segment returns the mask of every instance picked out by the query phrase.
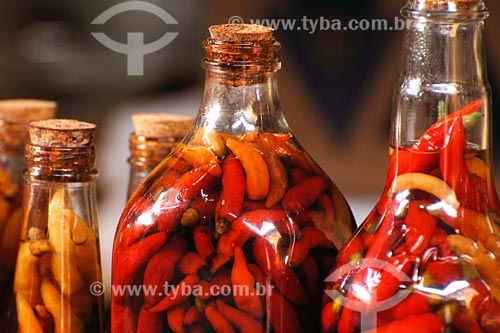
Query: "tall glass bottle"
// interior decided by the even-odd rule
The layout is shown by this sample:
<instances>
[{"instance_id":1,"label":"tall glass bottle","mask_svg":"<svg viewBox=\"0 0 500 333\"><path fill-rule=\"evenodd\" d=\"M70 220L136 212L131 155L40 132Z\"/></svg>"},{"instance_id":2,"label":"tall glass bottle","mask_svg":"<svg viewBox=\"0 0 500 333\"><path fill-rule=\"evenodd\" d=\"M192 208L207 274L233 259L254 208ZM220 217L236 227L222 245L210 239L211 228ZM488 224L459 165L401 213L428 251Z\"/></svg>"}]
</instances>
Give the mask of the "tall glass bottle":
<instances>
[{"instance_id":1,"label":"tall glass bottle","mask_svg":"<svg viewBox=\"0 0 500 333\"><path fill-rule=\"evenodd\" d=\"M129 142L129 146L131 155L128 160L130 167L129 181L127 198L129 198L147 176L168 154L172 152L191 128L193 124L193 118L179 115L164 113L147 113L145 114L136 114L132 115L132 119L134 126L134 132L130 135Z\"/></svg>"},{"instance_id":2,"label":"tall glass bottle","mask_svg":"<svg viewBox=\"0 0 500 333\"><path fill-rule=\"evenodd\" d=\"M14 289L17 317L17 332L30 333L103 332L103 294L97 219L95 149L93 138L95 125L74 120L57 120L31 122L29 130L30 140L26 147L26 167L25 174L26 184L24 204L24 219L14 281Z\"/></svg>"},{"instance_id":3,"label":"tall glass bottle","mask_svg":"<svg viewBox=\"0 0 500 333\"><path fill-rule=\"evenodd\" d=\"M22 220L22 208L23 182L22 171L25 165L24 148L28 134L28 121L52 118L55 113L57 105L54 101L23 99L14 100L0 100L0 332L7 332L12 299L12 288L14 272L19 243L19 236Z\"/></svg>"},{"instance_id":4,"label":"tall glass bottle","mask_svg":"<svg viewBox=\"0 0 500 333\"><path fill-rule=\"evenodd\" d=\"M387 181L380 200L353 237L340 252L328 286L323 309L323 332L437 332L500 332L500 211L492 174L491 115L490 87L487 79L483 40L483 25L488 13L482 0L455 1L429 0L409 0L402 12L408 22L403 48L402 71L395 91Z\"/></svg>"},{"instance_id":5,"label":"tall glass bottle","mask_svg":"<svg viewBox=\"0 0 500 333\"><path fill-rule=\"evenodd\" d=\"M280 63L276 56L279 45L273 38L272 29L254 25L224 25L210 27L211 37L204 44L206 55L202 65L206 71L205 94L193 129L171 155L161 162L130 199L121 217L115 238L113 258L112 332L203 332L319 332L319 302L322 293L321 282L337 250L351 234L354 226L351 212L342 195L320 168L300 146L286 123L279 102L276 78Z\"/></svg>"}]
</instances>

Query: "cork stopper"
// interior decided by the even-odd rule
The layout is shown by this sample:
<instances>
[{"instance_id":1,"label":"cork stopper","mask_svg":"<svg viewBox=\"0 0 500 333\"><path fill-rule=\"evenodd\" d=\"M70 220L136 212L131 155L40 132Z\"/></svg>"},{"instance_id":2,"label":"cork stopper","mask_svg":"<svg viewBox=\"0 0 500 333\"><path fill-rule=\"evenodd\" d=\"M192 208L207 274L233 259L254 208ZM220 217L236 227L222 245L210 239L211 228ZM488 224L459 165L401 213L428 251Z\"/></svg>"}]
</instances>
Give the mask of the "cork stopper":
<instances>
[{"instance_id":1,"label":"cork stopper","mask_svg":"<svg viewBox=\"0 0 500 333\"><path fill-rule=\"evenodd\" d=\"M132 119L134 126L135 134L141 136L152 138L177 138L184 137L191 128L193 124L194 120L192 117L166 113L143 113L141 114L136 114L132 115Z\"/></svg>"},{"instance_id":2,"label":"cork stopper","mask_svg":"<svg viewBox=\"0 0 500 333\"><path fill-rule=\"evenodd\" d=\"M209 30L211 38L219 42L232 42L236 43L255 42L270 41L273 37L273 29L269 27L261 25L253 24L223 24L221 25L214 25L209 27Z\"/></svg>"},{"instance_id":3,"label":"cork stopper","mask_svg":"<svg viewBox=\"0 0 500 333\"><path fill-rule=\"evenodd\" d=\"M34 121L53 118L55 115L57 107L57 103L53 101L34 99L10 99L6 100L0 100L0 120L16 122L23 122Z\"/></svg>"},{"instance_id":4,"label":"cork stopper","mask_svg":"<svg viewBox=\"0 0 500 333\"><path fill-rule=\"evenodd\" d=\"M93 142L94 131L97 126L94 124L71 119L50 119L48 120L34 121L30 122L29 135L31 143L39 146L50 147L79 147L88 145Z\"/></svg>"}]
</instances>

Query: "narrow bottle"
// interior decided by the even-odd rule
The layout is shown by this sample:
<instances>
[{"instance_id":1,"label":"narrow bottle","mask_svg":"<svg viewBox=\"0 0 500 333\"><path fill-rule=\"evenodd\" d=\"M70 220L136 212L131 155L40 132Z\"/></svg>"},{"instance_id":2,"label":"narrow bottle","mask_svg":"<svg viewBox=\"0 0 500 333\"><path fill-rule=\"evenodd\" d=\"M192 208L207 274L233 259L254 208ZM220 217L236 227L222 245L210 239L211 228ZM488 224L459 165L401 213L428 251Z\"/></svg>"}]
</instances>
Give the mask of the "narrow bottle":
<instances>
[{"instance_id":1,"label":"narrow bottle","mask_svg":"<svg viewBox=\"0 0 500 333\"><path fill-rule=\"evenodd\" d=\"M0 100L0 332L7 332L11 307L13 278L19 243L19 237L22 221L23 171L25 163L24 148L28 134L28 121L52 118L55 113L57 105L54 101L26 99L17 99L15 100Z\"/></svg>"},{"instance_id":2,"label":"narrow bottle","mask_svg":"<svg viewBox=\"0 0 500 333\"><path fill-rule=\"evenodd\" d=\"M192 127L194 118L190 117L164 113L149 113L147 114L134 114L132 118L134 130L129 139L129 146L131 155L128 160L130 168L128 191L128 199L152 170L169 154L170 154Z\"/></svg>"},{"instance_id":3,"label":"narrow bottle","mask_svg":"<svg viewBox=\"0 0 500 333\"><path fill-rule=\"evenodd\" d=\"M351 235L354 225L351 211L340 191L299 144L285 120L278 97L277 74L281 64L276 55L280 44L273 38L272 29L256 25L223 25L210 27L211 37L203 44L205 51L203 66L206 72L205 92L194 127L177 147L146 179L127 204L118 225L113 250L112 283L115 291L112 295L112 333L131 332L241 332L312 333L319 332L319 317L322 281L337 250ZM127 286L137 286L135 293Z\"/></svg>"},{"instance_id":4,"label":"narrow bottle","mask_svg":"<svg viewBox=\"0 0 500 333\"><path fill-rule=\"evenodd\" d=\"M24 202L24 218L21 232L20 245L14 280L14 291L17 316L17 332L32 333L103 332L103 296L97 218L96 185L97 170L95 166L96 151L93 138L96 125L75 120L50 120L31 122L29 130L29 141L26 147L26 163L25 176L26 186Z\"/></svg>"},{"instance_id":5,"label":"narrow bottle","mask_svg":"<svg viewBox=\"0 0 500 333\"><path fill-rule=\"evenodd\" d=\"M403 47L402 69L394 97L387 179L383 193L376 206L339 254L326 291L331 296L323 307L323 332L415 332L438 333L500 332L500 206L493 180L491 133L491 106L490 87L487 79L483 39L483 25L488 13L482 0L453 1L431 0L409 0L402 12L408 21Z\"/></svg>"}]
</instances>

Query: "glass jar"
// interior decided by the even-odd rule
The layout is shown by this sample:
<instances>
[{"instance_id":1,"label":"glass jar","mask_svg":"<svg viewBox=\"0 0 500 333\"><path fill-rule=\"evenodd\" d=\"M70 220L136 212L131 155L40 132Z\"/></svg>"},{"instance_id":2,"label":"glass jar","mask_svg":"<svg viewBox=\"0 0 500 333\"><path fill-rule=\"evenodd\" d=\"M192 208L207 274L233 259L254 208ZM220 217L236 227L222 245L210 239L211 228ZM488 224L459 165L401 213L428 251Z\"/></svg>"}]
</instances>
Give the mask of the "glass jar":
<instances>
[{"instance_id":1,"label":"glass jar","mask_svg":"<svg viewBox=\"0 0 500 333\"><path fill-rule=\"evenodd\" d=\"M323 332L416 332L439 333L500 332L500 211L492 173L491 118L490 86L487 80L483 40L483 25L488 13L482 0L456 1L410 0L401 12L407 19L407 30L404 38L402 69L395 93L387 179L383 193L376 206L339 254L327 284L323 310Z\"/></svg>"},{"instance_id":2,"label":"glass jar","mask_svg":"<svg viewBox=\"0 0 500 333\"><path fill-rule=\"evenodd\" d=\"M104 303L97 220L95 149L93 138L95 125L74 120L52 120L31 122L29 130L30 140L26 146L26 167L25 174L26 186L24 204L24 218L21 231L20 244L14 280L14 289L17 317L17 332L29 333L40 332L48 333L85 332L103 332L103 309Z\"/></svg>"},{"instance_id":3,"label":"glass jar","mask_svg":"<svg viewBox=\"0 0 500 333\"><path fill-rule=\"evenodd\" d=\"M191 128L193 124L193 118L191 117L165 113L149 113L145 114L136 114L132 115L132 119L134 126L134 132L130 135L129 144L131 155L128 160L130 167L129 184L127 198L129 198L147 176L176 146L188 132Z\"/></svg>"},{"instance_id":4,"label":"glass jar","mask_svg":"<svg viewBox=\"0 0 500 333\"><path fill-rule=\"evenodd\" d=\"M12 297L12 288L15 265L17 256L22 218L23 177L22 172L25 164L24 155L24 147L27 137L27 122L31 120L40 120L54 117L57 105L54 101L19 99L12 100L0 100L0 332L6 332L8 328Z\"/></svg>"},{"instance_id":5,"label":"glass jar","mask_svg":"<svg viewBox=\"0 0 500 333\"><path fill-rule=\"evenodd\" d=\"M170 156L163 160L129 200L120 220L114 242L112 273L112 332L191 332L319 332L319 310L322 280L337 250L350 236L355 225L350 209L338 189L298 143L287 124L280 106L276 78L280 63L276 56L279 45L273 38L272 29L255 25L223 25L210 27L211 37L203 44L206 54L203 65L206 71L205 93L194 127Z\"/></svg>"}]
</instances>

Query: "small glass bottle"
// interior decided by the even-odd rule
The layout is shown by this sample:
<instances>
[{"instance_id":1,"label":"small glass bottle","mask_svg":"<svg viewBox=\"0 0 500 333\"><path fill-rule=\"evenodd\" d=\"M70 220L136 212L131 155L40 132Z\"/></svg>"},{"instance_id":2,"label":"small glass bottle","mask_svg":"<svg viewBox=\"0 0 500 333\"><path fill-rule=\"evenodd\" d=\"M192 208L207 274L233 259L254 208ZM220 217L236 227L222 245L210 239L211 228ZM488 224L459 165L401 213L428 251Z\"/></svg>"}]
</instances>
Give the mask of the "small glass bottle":
<instances>
[{"instance_id":1,"label":"small glass bottle","mask_svg":"<svg viewBox=\"0 0 500 333\"><path fill-rule=\"evenodd\" d=\"M52 119L30 123L29 133L30 139L26 146L26 164L25 175L26 185L24 203L24 218L14 280L14 290L17 318L17 332L29 333L40 332L48 333L85 332L103 332L103 315L104 305L97 219L96 184L97 170L95 166L96 151L93 138L96 125L75 120Z\"/></svg>"},{"instance_id":2,"label":"small glass bottle","mask_svg":"<svg viewBox=\"0 0 500 333\"><path fill-rule=\"evenodd\" d=\"M193 118L191 117L165 113L149 113L145 114L136 114L132 115L132 119L134 127L134 132L130 135L129 142L129 146L131 155L128 161L130 165L130 170L128 191L127 198L129 198L147 176L166 156L172 152L177 145L188 132L191 128L193 124Z\"/></svg>"},{"instance_id":3,"label":"small glass bottle","mask_svg":"<svg viewBox=\"0 0 500 333\"><path fill-rule=\"evenodd\" d=\"M206 53L202 64L206 71L205 92L194 127L177 147L145 180L126 205L118 226L114 243L112 273L112 333L131 332L260 332L319 333L319 310L322 280L337 250L350 236L355 225L350 209L340 191L298 143L284 118L278 97L277 74L281 64L276 55L279 45L273 37L272 29L256 25L222 25L210 27L211 36L203 45Z\"/></svg>"},{"instance_id":4,"label":"small glass bottle","mask_svg":"<svg viewBox=\"0 0 500 333\"><path fill-rule=\"evenodd\" d=\"M489 333L500 332L500 206L493 179L491 132L491 96L487 76L483 40L484 21L488 13L482 0L409 0L401 12L408 19L403 48L402 68L394 97L387 179L383 193L376 206L338 255L325 292L332 298L326 298L323 310L323 331L344 333L363 332Z\"/></svg>"},{"instance_id":5,"label":"small glass bottle","mask_svg":"<svg viewBox=\"0 0 500 333\"><path fill-rule=\"evenodd\" d=\"M25 165L24 148L28 135L28 121L52 118L55 113L57 105L54 101L26 99L16 99L12 100L0 100L0 332L7 332L12 299L12 288L14 272L19 243L19 236L22 220L22 208L23 182L22 171Z\"/></svg>"}]
</instances>

